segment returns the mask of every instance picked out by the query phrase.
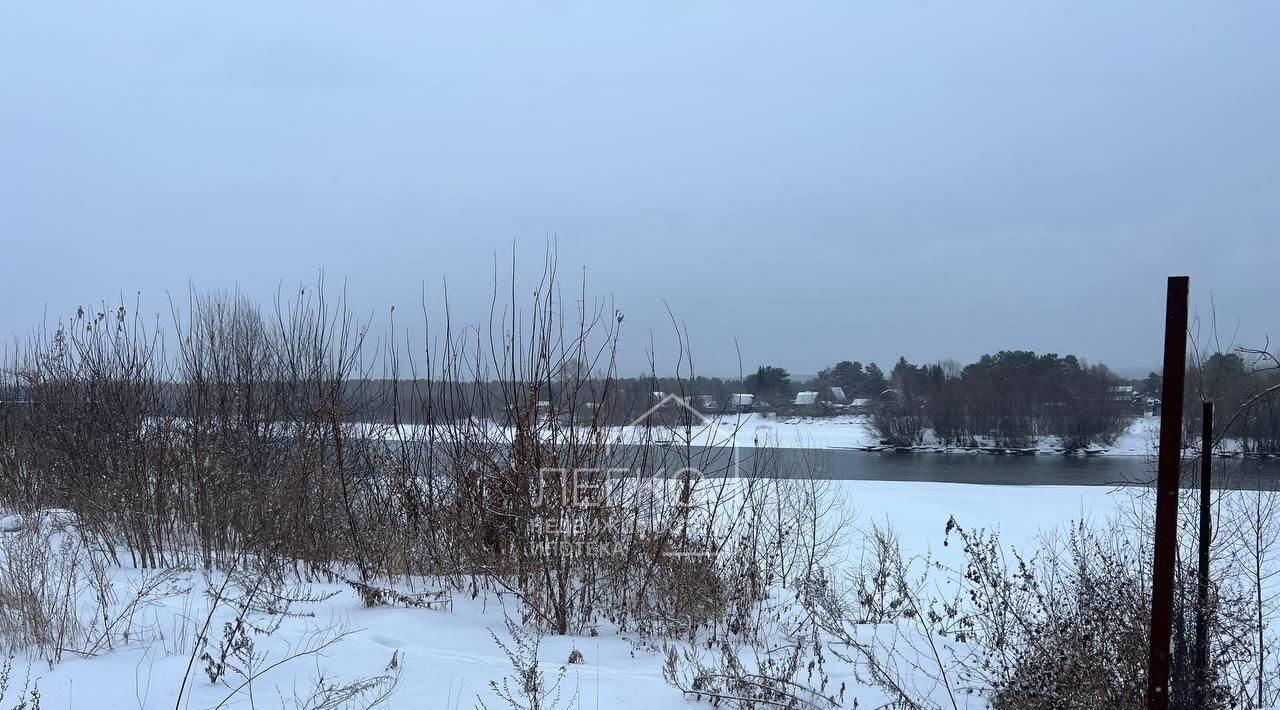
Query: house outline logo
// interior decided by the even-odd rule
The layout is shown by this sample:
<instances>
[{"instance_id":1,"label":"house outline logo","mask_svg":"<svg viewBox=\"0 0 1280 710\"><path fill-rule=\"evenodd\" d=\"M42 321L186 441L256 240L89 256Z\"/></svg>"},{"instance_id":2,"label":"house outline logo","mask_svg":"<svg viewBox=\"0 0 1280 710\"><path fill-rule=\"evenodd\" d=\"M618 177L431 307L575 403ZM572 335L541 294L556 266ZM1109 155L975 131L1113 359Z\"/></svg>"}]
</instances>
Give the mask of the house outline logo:
<instances>
[{"instance_id":1,"label":"house outline logo","mask_svg":"<svg viewBox=\"0 0 1280 710\"><path fill-rule=\"evenodd\" d=\"M682 398L671 392L665 396L658 402L629 423L628 426L638 426L644 423L653 414L669 403L674 402L692 414L698 426L706 426L711 424L712 420L699 411L688 402L689 398Z\"/></svg>"}]
</instances>

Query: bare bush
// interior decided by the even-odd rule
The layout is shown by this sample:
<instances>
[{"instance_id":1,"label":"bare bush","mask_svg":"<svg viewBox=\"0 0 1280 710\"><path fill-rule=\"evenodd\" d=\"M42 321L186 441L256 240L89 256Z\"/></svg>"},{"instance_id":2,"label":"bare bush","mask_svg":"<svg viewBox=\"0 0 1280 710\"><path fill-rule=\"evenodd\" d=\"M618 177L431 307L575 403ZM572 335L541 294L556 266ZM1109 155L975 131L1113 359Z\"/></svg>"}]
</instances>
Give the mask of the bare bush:
<instances>
[{"instance_id":1,"label":"bare bush","mask_svg":"<svg viewBox=\"0 0 1280 710\"><path fill-rule=\"evenodd\" d=\"M827 679L820 669L815 679L812 668L803 683L792 679L796 674L792 661L796 654L783 654L781 658L757 656L750 665L743 662L737 649L726 643L705 651L697 646L686 646L679 649L674 645L667 646L663 674L667 683L692 700L709 702L714 706L750 710L756 708L839 708L842 700L834 696L825 695L813 686L825 687Z\"/></svg>"},{"instance_id":2,"label":"bare bush","mask_svg":"<svg viewBox=\"0 0 1280 710\"><path fill-rule=\"evenodd\" d=\"M960 661L966 640L959 598L943 596L929 576L936 566L929 556L904 556L896 532L889 526L873 525L862 540L860 565L848 573L845 586L826 585L807 602L835 658L848 664L858 682L881 691L891 707L922 708L957 707L962 690L959 680Z\"/></svg>"},{"instance_id":3,"label":"bare bush","mask_svg":"<svg viewBox=\"0 0 1280 710\"><path fill-rule=\"evenodd\" d=\"M870 421L870 426L883 442L893 446L904 447L912 446L922 443L926 422L921 403L912 400L883 402L874 409Z\"/></svg>"},{"instance_id":4,"label":"bare bush","mask_svg":"<svg viewBox=\"0 0 1280 710\"><path fill-rule=\"evenodd\" d=\"M17 689L17 696L13 705L8 707L7 710L40 710L41 704L41 695L39 690L38 683L32 684L28 667L28 672L21 687ZM0 665L0 707L4 707L7 698L13 681L13 657L9 655Z\"/></svg>"},{"instance_id":5,"label":"bare bush","mask_svg":"<svg viewBox=\"0 0 1280 710\"><path fill-rule=\"evenodd\" d=\"M993 706L1010 708L1083 706L1103 708L1126 708L1145 703L1148 606L1144 577L1137 573L1141 563L1140 550L1131 548L1125 536L1100 536L1081 525L1069 531L1065 555L1048 548L1032 558L1006 553L995 534L982 531L970 532L950 521L947 530L961 539L966 559L964 578L970 608L966 633L979 650L969 669L973 680L991 689Z\"/></svg>"},{"instance_id":6,"label":"bare bush","mask_svg":"<svg viewBox=\"0 0 1280 710\"><path fill-rule=\"evenodd\" d=\"M0 579L0 641L10 653L30 647L46 659L51 668L59 662L66 649L78 647L86 635L86 626L76 596L83 584L83 550L75 536L51 532L42 525L35 524L18 533L0 538L0 564L4 565Z\"/></svg>"},{"instance_id":7,"label":"bare bush","mask_svg":"<svg viewBox=\"0 0 1280 710\"><path fill-rule=\"evenodd\" d=\"M141 572L133 584L112 579L102 552L73 525L64 524L72 517L67 511L52 511L38 517L20 531L0 537L0 639L0 644L9 651L32 650L41 655L52 669L68 653L87 658L133 642L149 642L164 632L146 621L146 612L169 598L186 594L191 588L182 581L185 570L177 568Z\"/></svg>"},{"instance_id":8,"label":"bare bush","mask_svg":"<svg viewBox=\"0 0 1280 710\"><path fill-rule=\"evenodd\" d=\"M331 599L336 593L314 594L308 585L287 582L284 568L279 563L264 567L250 560L242 560L237 569L222 575L214 584L214 573L207 573L206 593L210 603L202 622L194 630L194 638L174 708L185 706L197 668L213 684L221 684L227 693L213 706L216 710L245 697L255 707L263 679L278 669L307 660L315 661L352 634L337 624L310 626L299 642L286 642L283 652L262 647L275 639L286 619L311 618L311 613L294 607L312 605ZM305 693L295 689L289 698L278 692L282 706L311 709L372 708L385 704L399 684L402 665L398 653L394 652L384 674L338 682L320 670ZM214 619L229 613L218 629Z\"/></svg>"},{"instance_id":9,"label":"bare bush","mask_svg":"<svg viewBox=\"0 0 1280 710\"><path fill-rule=\"evenodd\" d=\"M503 653L513 668L511 676L489 681L490 690L511 710L554 710L572 707L577 701L577 688L566 698L562 687L567 671L567 665L562 665L551 678L541 669L539 653L542 636L537 630L529 632L507 617L505 625L510 641L505 641L490 629L490 634L493 641ZM485 710L489 709L483 700L478 698L478 706Z\"/></svg>"}]
</instances>

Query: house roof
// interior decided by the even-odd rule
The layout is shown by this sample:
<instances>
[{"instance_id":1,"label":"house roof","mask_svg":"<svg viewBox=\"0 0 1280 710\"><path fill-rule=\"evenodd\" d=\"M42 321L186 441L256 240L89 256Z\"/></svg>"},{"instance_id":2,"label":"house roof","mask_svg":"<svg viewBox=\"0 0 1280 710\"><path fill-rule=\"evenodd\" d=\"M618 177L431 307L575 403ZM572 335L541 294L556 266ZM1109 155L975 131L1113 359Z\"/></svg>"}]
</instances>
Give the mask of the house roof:
<instances>
[{"instance_id":1,"label":"house roof","mask_svg":"<svg viewBox=\"0 0 1280 710\"><path fill-rule=\"evenodd\" d=\"M814 404L817 400L818 392L814 391L803 391L797 393L793 403L795 405L809 405Z\"/></svg>"}]
</instances>

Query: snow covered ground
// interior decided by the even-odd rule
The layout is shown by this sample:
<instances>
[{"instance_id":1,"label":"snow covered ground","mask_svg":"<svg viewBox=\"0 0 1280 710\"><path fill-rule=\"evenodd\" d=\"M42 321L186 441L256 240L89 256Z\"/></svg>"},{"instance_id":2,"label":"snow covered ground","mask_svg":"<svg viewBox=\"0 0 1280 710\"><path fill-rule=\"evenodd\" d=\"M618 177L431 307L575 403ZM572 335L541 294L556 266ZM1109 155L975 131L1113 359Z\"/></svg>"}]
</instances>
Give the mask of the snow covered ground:
<instances>
[{"instance_id":1,"label":"snow covered ground","mask_svg":"<svg viewBox=\"0 0 1280 710\"><path fill-rule=\"evenodd\" d=\"M43 708L99 708L103 709L295 707L295 695L306 695L320 675L336 681L387 674L394 655L400 683L387 708L473 708L479 696L492 708L503 707L487 686L512 672L511 665L490 636L490 629L505 639L503 606L518 616L516 604L489 594L474 599L454 593L451 609L365 608L348 585L313 585L312 593L334 593L329 600L295 605L294 612L272 636L251 636L269 666L341 629L349 633L319 654L283 663L255 683L254 695L232 691L236 683L210 683L197 657L189 679L189 694L179 703L179 688L191 658L191 642L209 607L203 575L189 571L170 581L172 593L148 604L134 616L132 636L85 658L69 653L52 669L38 658L18 656L14 675L18 684L29 666L32 681L38 681ZM968 528L998 527L1006 544L1028 544L1042 531L1082 517L1101 519L1132 502L1133 492L1093 487L977 486L958 484L843 481L830 484L861 527L888 520L896 528L907 551L957 555L956 547L942 548L945 524L953 514ZM544 637L541 649L542 668L552 676L577 648L585 662L568 667L564 689L578 698L563 707L648 709L710 707L689 702L662 680L662 654L604 628L598 636ZM115 568L111 572L117 598L128 599L133 588L157 573ZM856 686L848 672L835 665L830 669L834 684L849 682L849 697L862 696L865 706L879 694ZM212 618L213 637L233 615L225 609ZM859 428L854 424L811 425L837 434ZM811 424L785 425L802 432ZM0 533L2 543L18 533Z\"/></svg>"},{"instance_id":2,"label":"snow covered ground","mask_svg":"<svg viewBox=\"0 0 1280 710\"><path fill-rule=\"evenodd\" d=\"M767 414L752 414L712 416L695 422L687 431L683 428L670 428L662 425L613 427L607 433L617 443L639 442L648 438L698 446L721 447L764 447L794 449L859 449L878 445L879 439L869 425L869 417L865 415L846 415L819 418L805 417L777 418ZM1108 455L1143 456L1154 451L1159 429L1158 417L1134 418L1123 435L1110 445L1099 445L1097 453ZM1044 437L1032 447L1052 454L1058 443L1054 437ZM500 439L512 432L487 421L482 424L494 438ZM393 438L396 434L388 428L369 424L370 429L377 429L386 437ZM925 431L926 446L938 446L930 432Z\"/></svg>"},{"instance_id":3,"label":"snow covered ground","mask_svg":"<svg viewBox=\"0 0 1280 710\"><path fill-rule=\"evenodd\" d=\"M862 415L847 415L819 418L795 417L783 419L759 414L712 417L700 425L692 427L690 441L692 445L821 449L836 448L858 449L877 445L880 441L869 425L869 417ZM1107 455L1145 456L1154 450L1159 430L1159 419L1155 417L1141 417L1133 420L1124 433L1111 445L1098 444L1099 453ZM1044 437L1032 447L1052 454L1059 443L1052 437ZM640 427L614 429L625 440L638 440L641 436ZM925 433L926 446L938 446L930 431ZM683 443L683 431L677 431L672 435Z\"/></svg>"},{"instance_id":4,"label":"snow covered ground","mask_svg":"<svg viewBox=\"0 0 1280 710\"><path fill-rule=\"evenodd\" d=\"M324 598L297 603L272 634L249 634L264 670L250 694L234 671L212 684L193 641L208 618L211 638L221 638L223 626L236 618L226 605L210 612L207 578L196 570L166 576L160 591L132 614L127 630L86 655L67 651L55 666L29 651L15 658L10 690L0 709L8 710L25 678L39 686L43 708L199 708L302 707L320 679L332 689L358 678L397 676L399 682L387 708L474 708L480 700L495 709L505 707L488 685L509 677L514 669L490 632L510 644L504 622L508 614L519 619L519 606L510 596L452 594L446 608L365 607L349 584L310 584L307 594ZM1097 486L973 485L950 483L847 480L826 482L861 531L876 523L893 526L907 554L930 554L934 560L955 567L960 561L958 545L943 546L946 523L953 516L968 529L999 528L1004 544L1027 548L1041 533L1080 519L1100 522L1136 504L1145 491ZM539 654L544 672L553 677L576 649L583 662L566 666L563 708L706 708L682 696L662 679L663 653L650 643L602 627L596 636L543 637ZM696 431L692 444L816 448L856 448L876 443L863 417L777 420L751 415L714 420ZM1150 453L1158 426L1155 419L1138 419L1107 454L1139 457ZM112 567L109 572L116 600L128 600L136 588L156 581L158 573ZM827 669L834 685L848 684L847 696L872 707L881 694L854 682L851 672L835 661ZM0 551L22 534L23 519L0 514ZM641 436L637 429L617 429L620 440ZM404 591L429 591L435 587L422 580ZM851 544L842 561L851 562L861 551ZM320 652L291 657L322 645Z\"/></svg>"}]
</instances>

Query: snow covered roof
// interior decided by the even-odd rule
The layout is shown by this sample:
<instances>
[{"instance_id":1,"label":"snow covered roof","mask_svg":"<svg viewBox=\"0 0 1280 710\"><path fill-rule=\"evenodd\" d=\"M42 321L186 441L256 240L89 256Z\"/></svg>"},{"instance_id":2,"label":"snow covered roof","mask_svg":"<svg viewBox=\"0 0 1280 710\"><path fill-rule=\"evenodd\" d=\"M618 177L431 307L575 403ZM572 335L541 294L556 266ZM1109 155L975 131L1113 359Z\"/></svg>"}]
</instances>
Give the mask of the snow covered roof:
<instances>
[{"instance_id":1,"label":"snow covered roof","mask_svg":"<svg viewBox=\"0 0 1280 710\"><path fill-rule=\"evenodd\" d=\"M754 401L755 395L747 393L735 393L730 395L729 400L729 406L750 406Z\"/></svg>"},{"instance_id":2,"label":"snow covered roof","mask_svg":"<svg viewBox=\"0 0 1280 710\"><path fill-rule=\"evenodd\" d=\"M817 400L818 392L814 391L801 391L803 392L798 392L793 402L794 405L813 405Z\"/></svg>"}]
</instances>

